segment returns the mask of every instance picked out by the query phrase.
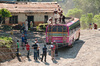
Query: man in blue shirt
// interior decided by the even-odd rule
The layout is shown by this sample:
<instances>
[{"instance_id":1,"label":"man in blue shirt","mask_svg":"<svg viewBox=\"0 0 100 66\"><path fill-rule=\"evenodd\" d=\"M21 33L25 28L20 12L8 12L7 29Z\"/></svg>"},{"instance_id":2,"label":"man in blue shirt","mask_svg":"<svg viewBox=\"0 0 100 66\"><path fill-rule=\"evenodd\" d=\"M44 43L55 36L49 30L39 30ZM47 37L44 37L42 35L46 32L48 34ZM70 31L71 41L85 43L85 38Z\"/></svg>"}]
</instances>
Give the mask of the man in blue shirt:
<instances>
[{"instance_id":1,"label":"man in blue shirt","mask_svg":"<svg viewBox=\"0 0 100 66\"><path fill-rule=\"evenodd\" d=\"M38 46L36 42L34 43L36 44L32 45L32 47L34 50L34 59L36 62L37 58L37 54Z\"/></svg>"},{"instance_id":2,"label":"man in blue shirt","mask_svg":"<svg viewBox=\"0 0 100 66\"><path fill-rule=\"evenodd\" d=\"M22 38L22 47L24 51L24 45L25 41L24 36L23 34L21 40Z\"/></svg>"},{"instance_id":3,"label":"man in blue shirt","mask_svg":"<svg viewBox=\"0 0 100 66\"><path fill-rule=\"evenodd\" d=\"M45 44L42 50L43 50L42 58L41 61L43 61L43 57L45 56L44 62L45 61L46 63L46 61L47 49Z\"/></svg>"}]
</instances>

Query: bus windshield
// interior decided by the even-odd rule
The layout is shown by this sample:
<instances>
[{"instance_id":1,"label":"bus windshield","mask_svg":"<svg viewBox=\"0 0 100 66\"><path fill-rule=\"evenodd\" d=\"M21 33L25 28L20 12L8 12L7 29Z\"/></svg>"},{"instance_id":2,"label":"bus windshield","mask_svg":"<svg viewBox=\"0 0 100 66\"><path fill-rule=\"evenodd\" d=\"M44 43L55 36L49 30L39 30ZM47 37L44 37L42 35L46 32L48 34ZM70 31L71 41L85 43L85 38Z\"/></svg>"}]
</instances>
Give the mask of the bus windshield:
<instances>
[{"instance_id":1,"label":"bus windshield","mask_svg":"<svg viewBox=\"0 0 100 66\"><path fill-rule=\"evenodd\" d=\"M47 29L47 32L67 32L67 27L62 25L63 26L59 25L52 25L54 26L49 25Z\"/></svg>"}]
</instances>

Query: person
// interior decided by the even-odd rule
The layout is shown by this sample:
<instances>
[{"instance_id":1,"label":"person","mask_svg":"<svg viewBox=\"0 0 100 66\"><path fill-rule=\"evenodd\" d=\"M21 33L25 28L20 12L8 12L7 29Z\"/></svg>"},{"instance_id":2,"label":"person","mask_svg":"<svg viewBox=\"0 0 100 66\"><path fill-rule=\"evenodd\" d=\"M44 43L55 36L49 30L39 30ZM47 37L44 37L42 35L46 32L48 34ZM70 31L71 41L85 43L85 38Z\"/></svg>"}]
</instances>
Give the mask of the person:
<instances>
[{"instance_id":1,"label":"person","mask_svg":"<svg viewBox=\"0 0 100 66\"><path fill-rule=\"evenodd\" d=\"M30 21L30 27L31 31L33 27L33 23L34 22Z\"/></svg>"},{"instance_id":2,"label":"person","mask_svg":"<svg viewBox=\"0 0 100 66\"><path fill-rule=\"evenodd\" d=\"M36 41L36 42L38 46L37 52L37 56L39 59L39 49L40 49L38 41Z\"/></svg>"},{"instance_id":3,"label":"person","mask_svg":"<svg viewBox=\"0 0 100 66\"><path fill-rule=\"evenodd\" d=\"M59 23L63 23L63 14L61 13L63 13L62 9L59 13Z\"/></svg>"},{"instance_id":4,"label":"person","mask_svg":"<svg viewBox=\"0 0 100 66\"><path fill-rule=\"evenodd\" d=\"M25 28L27 32L28 30L28 21L26 19L25 24Z\"/></svg>"},{"instance_id":5,"label":"person","mask_svg":"<svg viewBox=\"0 0 100 66\"><path fill-rule=\"evenodd\" d=\"M20 48L19 44L19 40L17 40L17 44L16 49L17 47L17 54L16 52L18 58L19 56L19 46Z\"/></svg>"},{"instance_id":6,"label":"person","mask_svg":"<svg viewBox=\"0 0 100 66\"><path fill-rule=\"evenodd\" d=\"M54 60L55 50L55 44L54 46L53 42L51 42L51 47L50 45L51 50L51 54L52 60Z\"/></svg>"},{"instance_id":7,"label":"person","mask_svg":"<svg viewBox=\"0 0 100 66\"><path fill-rule=\"evenodd\" d=\"M89 27L89 29L92 29L92 26L91 28L92 24L90 22Z\"/></svg>"},{"instance_id":8,"label":"person","mask_svg":"<svg viewBox=\"0 0 100 66\"><path fill-rule=\"evenodd\" d=\"M43 50L42 59L41 57L41 62L43 62L43 57L45 57L44 61L46 62L47 50L46 46L45 44L42 50Z\"/></svg>"},{"instance_id":9,"label":"person","mask_svg":"<svg viewBox=\"0 0 100 66\"><path fill-rule=\"evenodd\" d=\"M35 38L35 43L37 43L38 47L37 52L37 56L39 59L39 48L40 50L39 44L37 38Z\"/></svg>"},{"instance_id":10,"label":"person","mask_svg":"<svg viewBox=\"0 0 100 66\"><path fill-rule=\"evenodd\" d=\"M62 19L62 23L65 24L65 16L63 15Z\"/></svg>"},{"instance_id":11,"label":"person","mask_svg":"<svg viewBox=\"0 0 100 66\"><path fill-rule=\"evenodd\" d=\"M28 31L24 30L24 37L27 42L27 32Z\"/></svg>"},{"instance_id":12,"label":"person","mask_svg":"<svg viewBox=\"0 0 100 66\"><path fill-rule=\"evenodd\" d=\"M22 34L24 31L25 27L24 23L22 23L22 27L20 31Z\"/></svg>"},{"instance_id":13,"label":"person","mask_svg":"<svg viewBox=\"0 0 100 66\"><path fill-rule=\"evenodd\" d=\"M97 29L97 24L93 23L94 25L94 29Z\"/></svg>"},{"instance_id":14,"label":"person","mask_svg":"<svg viewBox=\"0 0 100 66\"><path fill-rule=\"evenodd\" d=\"M55 8L54 14L53 18L54 17L55 24L57 24L57 17L58 19L57 14L58 12Z\"/></svg>"},{"instance_id":15,"label":"person","mask_svg":"<svg viewBox=\"0 0 100 66\"><path fill-rule=\"evenodd\" d=\"M58 46L56 42L57 41L54 41L55 49L55 55L58 56Z\"/></svg>"},{"instance_id":16,"label":"person","mask_svg":"<svg viewBox=\"0 0 100 66\"><path fill-rule=\"evenodd\" d=\"M34 60L37 60L37 52L38 46L36 42L34 43L36 44L32 45L32 47L34 50Z\"/></svg>"},{"instance_id":17,"label":"person","mask_svg":"<svg viewBox=\"0 0 100 66\"><path fill-rule=\"evenodd\" d=\"M47 24L53 24L53 17L50 17L47 22L49 23Z\"/></svg>"},{"instance_id":18,"label":"person","mask_svg":"<svg viewBox=\"0 0 100 66\"><path fill-rule=\"evenodd\" d=\"M22 41L22 46L21 44L23 51L24 49L24 45L25 41L24 34L22 34L22 39L21 37Z\"/></svg>"},{"instance_id":19,"label":"person","mask_svg":"<svg viewBox=\"0 0 100 66\"><path fill-rule=\"evenodd\" d=\"M27 54L27 58L29 58L30 48L30 44L29 46L28 42L26 42L26 46Z\"/></svg>"}]
</instances>

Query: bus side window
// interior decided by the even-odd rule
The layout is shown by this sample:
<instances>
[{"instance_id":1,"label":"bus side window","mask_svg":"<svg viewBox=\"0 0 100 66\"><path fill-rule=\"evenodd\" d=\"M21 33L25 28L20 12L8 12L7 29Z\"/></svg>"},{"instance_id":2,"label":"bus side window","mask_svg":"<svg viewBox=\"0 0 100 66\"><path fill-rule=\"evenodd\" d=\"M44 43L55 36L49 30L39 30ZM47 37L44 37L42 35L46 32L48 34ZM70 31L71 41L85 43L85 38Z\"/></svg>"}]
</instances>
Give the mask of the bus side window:
<instances>
[{"instance_id":1,"label":"bus side window","mask_svg":"<svg viewBox=\"0 0 100 66\"><path fill-rule=\"evenodd\" d=\"M53 32L57 32L57 26L53 26L52 29Z\"/></svg>"},{"instance_id":2,"label":"bus side window","mask_svg":"<svg viewBox=\"0 0 100 66\"><path fill-rule=\"evenodd\" d=\"M65 26L63 26L63 32L67 32L67 27Z\"/></svg>"},{"instance_id":3,"label":"bus side window","mask_svg":"<svg viewBox=\"0 0 100 66\"><path fill-rule=\"evenodd\" d=\"M58 32L62 32L62 26L58 26Z\"/></svg>"},{"instance_id":4,"label":"bus side window","mask_svg":"<svg viewBox=\"0 0 100 66\"><path fill-rule=\"evenodd\" d=\"M46 31L51 32L51 26L48 26L48 30Z\"/></svg>"}]
</instances>

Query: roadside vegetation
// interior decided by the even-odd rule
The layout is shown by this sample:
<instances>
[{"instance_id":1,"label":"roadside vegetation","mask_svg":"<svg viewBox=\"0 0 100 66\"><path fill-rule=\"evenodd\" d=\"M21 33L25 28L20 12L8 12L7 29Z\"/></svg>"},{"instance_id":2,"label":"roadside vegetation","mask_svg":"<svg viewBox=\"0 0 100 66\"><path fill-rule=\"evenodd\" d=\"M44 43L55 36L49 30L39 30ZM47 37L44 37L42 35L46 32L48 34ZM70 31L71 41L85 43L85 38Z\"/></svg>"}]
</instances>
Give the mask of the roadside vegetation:
<instances>
[{"instance_id":1,"label":"roadside vegetation","mask_svg":"<svg viewBox=\"0 0 100 66\"><path fill-rule=\"evenodd\" d=\"M0 47L3 47L4 46L8 48L11 48L12 44L13 41L11 37L7 37L1 36L0 39Z\"/></svg>"},{"instance_id":2,"label":"roadside vegetation","mask_svg":"<svg viewBox=\"0 0 100 66\"><path fill-rule=\"evenodd\" d=\"M10 37L1 36L0 39L0 62L6 61L7 60L12 59L16 56L15 51L16 51L16 47L14 43L12 38ZM14 48L15 48L15 49L14 50Z\"/></svg>"}]
</instances>

